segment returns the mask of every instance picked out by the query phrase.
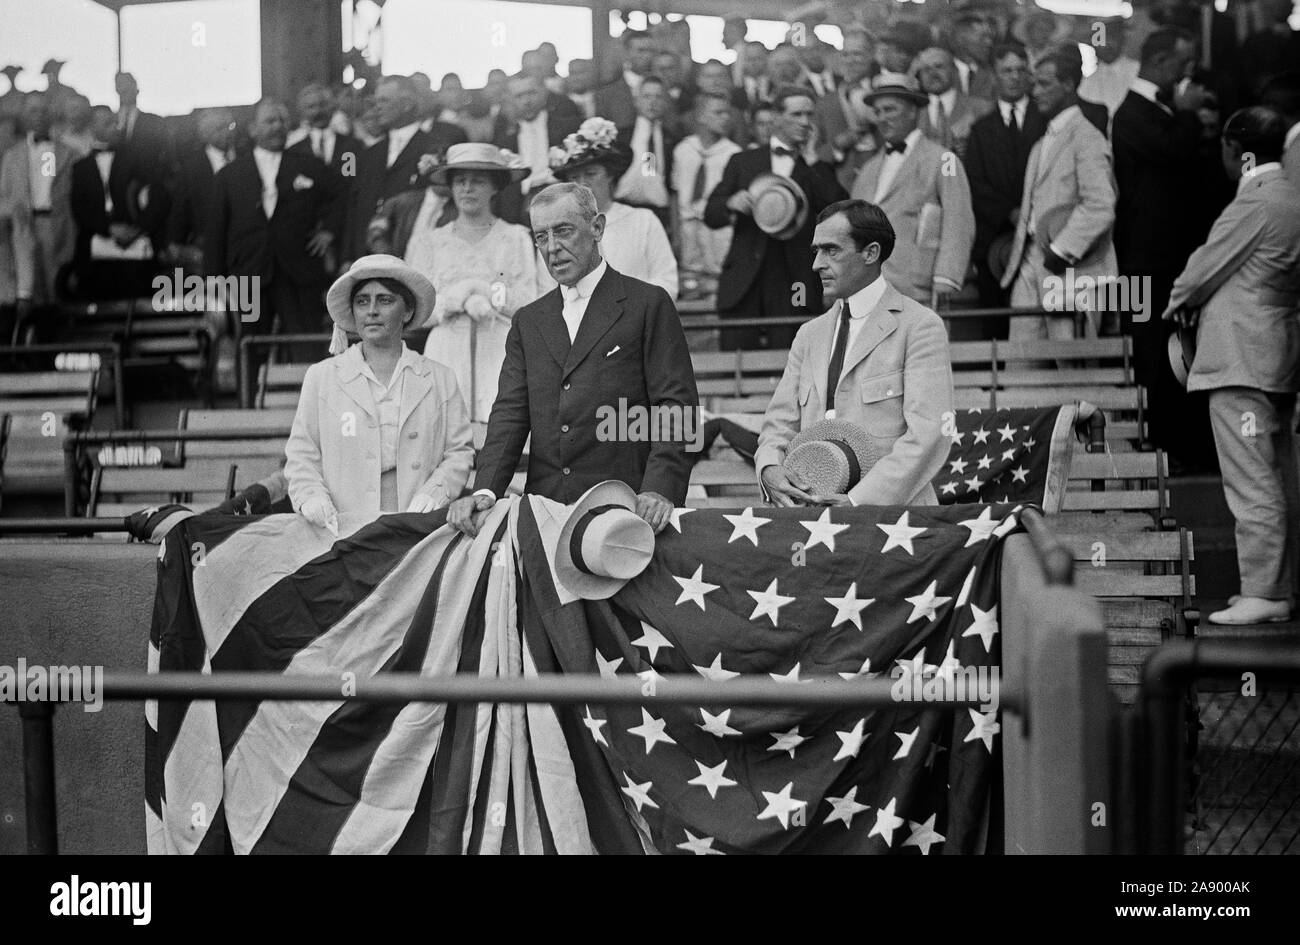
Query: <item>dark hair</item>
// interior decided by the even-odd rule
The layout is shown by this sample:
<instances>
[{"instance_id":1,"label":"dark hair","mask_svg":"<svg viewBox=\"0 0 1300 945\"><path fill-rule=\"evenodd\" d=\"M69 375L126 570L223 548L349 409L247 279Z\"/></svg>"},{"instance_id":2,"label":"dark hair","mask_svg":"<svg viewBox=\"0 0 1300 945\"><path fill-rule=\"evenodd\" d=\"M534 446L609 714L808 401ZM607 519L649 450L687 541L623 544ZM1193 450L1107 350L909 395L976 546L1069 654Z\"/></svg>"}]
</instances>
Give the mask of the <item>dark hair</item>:
<instances>
[{"instance_id":1,"label":"dark hair","mask_svg":"<svg viewBox=\"0 0 1300 945\"><path fill-rule=\"evenodd\" d=\"M510 185L510 174L508 170L480 169L476 171L468 171L464 169L450 168L446 173L448 187L452 187L456 173L473 172L485 174L495 182L495 186L498 193Z\"/></svg>"},{"instance_id":2,"label":"dark hair","mask_svg":"<svg viewBox=\"0 0 1300 945\"><path fill-rule=\"evenodd\" d=\"M1224 140L1239 145L1243 154L1253 154L1255 165L1279 161L1283 154L1287 125L1282 113L1272 107L1261 105L1241 109L1231 115L1223 125L1222 136Z\"/></svg>"},{"instance_id":3,"label":"dark hair","mask_svg":"<svg viewBox=\"0 0 1300 945\"><path fill-rule=\"evenodd\" d=\"M1071 84L1076 92L1082 80L1082 71L1081 58L1076 51L1062 47L1057 47L1047 54L1040 58L1037 65L1043 65L1050 64L1054 66L1057 80Z\"/></svg>"},{"instance_id":4,"label":"dark hair","mask_svg":"<svg viewBox=\"0 0 1300 945\"><path fill-rule=\"evenodd\" d=\"M1140 58L1140 65L1149 65L1155 58L1173 54L1179 42L1196 42L1195 37L1189 31L1179 27L1165 27L1152 32L1144 41L1141 47Z\"/></svg>"},{"instance_id":5,"label":"dark hair","mask_svg":"<svg viewBox=\"0 0 1300 945\"><path fill-rule=\"evenodd\" d=\"M752 122L756 117L758 112L763 111L776 111L775 105L770 100L759 100L752 105L747 111L747 117Z\"/></svg>"},{"instance_id":6,"label":"dark hair","mask_svg":"<svg viewBox=\"0 0 1300 945\"><path fill-rule=\"evenodd\" d=\"M1271 106L1288 118L1300 118L1300 71L1294 70L1274 75L1266 80L1261 90L1262 103Z\"/></svg>"},{"instance_id":7,"label":"dark hair","mask_svg":"<svg viewBox=\"0 0 1300 945\"><path fill-rule=\"evenodd\" d=\"M791 85L787 85L778 89L772 98L772 105L778 113L785 113L786 103L789 99L796 97L803 97L815 102L816 98L815 93L809 88Z\"/></svg>"},{"instance_id":8,"label":"dark hair","mask_svg":"<svg viewBox=\"0 0 1300 945\"><path fill-rule=\"evenodd\" d=\"M354 285L349 301L350 305L355 302L355 297L360 290L371 282L378 282L386 289L401 298L405 304L409 313L414 316L416 308L415 295L405 284L396 279L385 277L376 277L360 280Z\"/></svg>"},{"instance_id":9,"label":"dark hair","mask_svg":"<svg viewBox=\"0 0 1300 945\"><path fill-rule=\"evenodd\" d=\"M878 242L881 247L880 263L886 261L892 254L896 239L895 231L886 214L879 206L860 199L849 199L833 203L824 208L817 216L817 222L821 223L838 214L843 214L848 222L856 250L860 251L871 242Z\"/></svg>"},{"instance_id":10,"label":"dark hair","mask_svg":"<svg viewBox=\"0 0 1300 945\"><path fill-rule=\"evenodd\" d=\"M1021 44L1017 42L1003 42L994 46L992 53L991 60L995 65L1003 58L1009 55L1014 55L1029 63L1029 57L1026 48Z\"/></svg>"}]
</instances>

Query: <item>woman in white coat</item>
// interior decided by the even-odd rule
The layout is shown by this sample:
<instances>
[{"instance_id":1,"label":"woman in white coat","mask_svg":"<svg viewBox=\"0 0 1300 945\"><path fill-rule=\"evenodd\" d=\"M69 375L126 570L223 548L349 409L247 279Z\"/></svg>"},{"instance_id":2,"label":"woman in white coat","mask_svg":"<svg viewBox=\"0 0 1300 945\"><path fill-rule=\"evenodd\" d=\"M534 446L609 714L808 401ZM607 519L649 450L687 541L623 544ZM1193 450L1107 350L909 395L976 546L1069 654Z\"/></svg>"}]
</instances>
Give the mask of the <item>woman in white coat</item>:
<instances>
[{"instance_id":1,"label":"woman in white coat","mask_svg":"<svg viewBox=\"0 0 1300 945\"><path fill-rule=\"evenodd\" d=\"M340 515L348 532L388 512L429 512L447 506L463 489L474 459L469 417L452 370L408 349L401 336L407 324L423 322L432 310L436 293L430 281L395 256L372 255L359 258L327 292L327 308L335 325L334 356L308 368L286 452L285 474L293 507L314 524L338 533ZM360 336L360 343L347 348L346 331Z\"/></svg>"}]
</instances>

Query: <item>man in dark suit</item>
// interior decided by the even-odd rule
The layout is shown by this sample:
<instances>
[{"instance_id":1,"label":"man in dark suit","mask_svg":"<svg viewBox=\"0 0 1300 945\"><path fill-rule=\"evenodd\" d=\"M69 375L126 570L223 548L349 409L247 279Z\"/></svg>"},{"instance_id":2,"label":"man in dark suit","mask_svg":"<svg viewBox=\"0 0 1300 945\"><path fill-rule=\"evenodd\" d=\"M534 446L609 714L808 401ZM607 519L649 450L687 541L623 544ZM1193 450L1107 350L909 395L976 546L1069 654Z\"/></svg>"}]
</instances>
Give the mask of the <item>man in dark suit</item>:
<instances>
[{"instance_id":1,"label":"man in dark suit","mask_svg":"<svg viewBox=\"0 0 1300 945\"><path fill-rule=\"evenodd\" d=\"M800 87L785 87L776 94L772 137L755 148L732 155L706 205L703 221L713 229L734 225L732 243L719 277L717 305L722 318L779 318L797 315L811 317L822 312L821 283L812 270L813 253L810 241L816 215L826 206L848 197L829 166L805 155L814 123L814 102L811 91ZM808 216L789 239L777 240L758 227L752 215L752 198L747 189L760 174L777 173L797 183L809 202ZM720 342L724 349L768 347L778 349L789 348L798 325L784 325L765 328L723 329Z\"/></svg>"},{"instance_id":2,"label":"man in dark suit","mask_svg":"<svg viewBox=\"0 0 1300 945\"><path fill-rule=\"evenodd\" d=\"M994 111L975 122L971 129L965 162L977 227L972 257L977 269L981 306L1006 307L1010 293L999 285L1001 273L992 272L988 263L988 251L995 238L1004 234L1009 238L1014 233L1029 153L1046 128L1046 122L1028 95L1030 80L1027 51L1018 44L1006 44L995 49L993 70L997 100Z\"/></svg>"},{"instance_id":3,"label":"man in dark suit","mask_svg":"<svg viewBox=\"0 0 1300 945\"><path fill-rule=\"evenodd\" d=\"M614 122L617 127L631 123L636 117L634 97L642 79L652 73L654 60L658 47L653 37L647 32L627 29L620 38L624 49L624 56L621 75L597 89L595 102L596 114Z\"/></svg>"},{"instance_id":4,"label":"man in dark suit","mask_svg":"<svg viewBox=\"0 0 1300 945\"><path fill-rule=\"evenodd\" d=\"M1165 327L1155 315L1165 309L1173 283L1190 255L1206 235L1196 203L1202 197L1198 153L1201 125L1196 113L1205 91L1193 83L1175 95L1175 89L1191 67L1196 47L1193 37L1181 29L1161 29L1149 35L1142 46L1138 77L1114 114L1112 148L1118 193L1114 239L1121 276L1149 279L1149 297L1143 314L1124 318L1124 329L1133 335L1135 375L1147 390L1149 439L1183 467L1212 469L1216 462L1205 397L1190 397L1174 377L1166 356Z\"/></svg>"},{"instance_id":5,"label":"man in dark suit","mask_svg":"<svg viewBox=\"0 0 1300 945\"><path fill-rule=\"evenodd\" d=\"M497 215L508 222L527 224L527 196L550 180L549 148L561 146L566 136L577 131L583 119L578 107L568 98L548 91L536 76L519 74L510 78L508 86L509 94L506 105L498 115L493 129L492 144L516 153L527 163L531 170L530 176L518 184L511 184L498 194L495 203Z\"/></svg>"},{"instance_id":6,"label":"man in dark suit","mask_svg":"<svg viewBox=\"0 0 1300 945\"><path fill-rule=\"evenodd\" d=\"M115 85L120 104L116 117L119 134L119 152L133 162L148 165L151 175L166 178L170 175L172 157L169 140L163 120L160 116L140 111L137 105L139 90L133 74L122 72L115 77Z\"/></svg>"},{"instance_id":7,"label":"man in dark suit","mask_svg":"<svg viewBox=\"0 0 1300 945\"><path fill-rule=\"evenodd\" d=\"M83 298L126 298L150 294L150 281L156 269L155 256L164 232L168 206L163 183L120 149L120 132L113 112L106 106L96 106L91 113L92 152L72 165L70 203L77 229L73 258L77 296Z\"/></svg>"},{"instance_id":8,"label":"man in dark suit","mask_svg":"<svg viewBox=\"0 0 1300 945\"><path fill-rule=\"evenodd\" d=\"M368 225L383 202L402 193L422 189L418 174L418 161L423 154L443 155L450 145L467 141L467 134L458 126L435 121L428 132L420 128L418 91L412 80L404 76L386 76L379 82L374 99L375 113L384 135L362 153L357 165L356 180L349 200L342 263L346 266L357 257L367 253L366 236Z\"/></svg>"},{"instance_id":9,"label":"man in dark suit","mask_svg":"<svg viewBox=\"0 0 1300 945\"><path fill-rule=\"evenodd\" d=\"M622 480L638 493L636 512L658 532L669 522L674 507L684 504L691 466L684 422L681 441L619 438L600 435L602 408L640 411L695 417L699 401L689 353L676 309L664 290L611 270L598 253L605 225L591 190L582 185L562 182L542 190L533 201L531 216L536 240L559 287L517 311L506 341L506 356L483 447L477 456L476 493L451 503L447 523L469 535L476 534L480 515L505 495L524 446L531 434L526 491L568 504L577 501L588 488L606 479Z\"/></svg>"},{"instance_id":10,"label":"man in dark suit","mask_svg":"<svg viewBox=\"0 0 1300 945\"><path fill-rule=\"evenodd\" d=\"M333 91L323 83L315 82L305 85L298 95L297 103L300 125L287 138L286 150L294 150L315 155L330 169L342 177L345 188L349 189L355 180L361 155L366 148L359 140L351 135L337 132L331 125L337 106Z\"/></svg>"},{"instance_id":11,"label":"man in dark suit","mask_svg":"<svg viewBox=\"0 0 1300 945\"><path fill-rule=\"evenodd\" d=\"M632 151L632 164L616 184L615 197L621 202L650 209L658 216L666 232L673 233L669 210L671 203L670 187L673 172L672 153L681 138L670 112L671 105L664 82L655 76L648 76L642 83L635 97L637 116L632 124L618 129L618 141L623 143Z\"/></svg>"},{"instance_id":12,"label":"man in dark suit","mask_svg":"<svg viewBox=\"0 0 1300 945\"><path fill-rule=\"evenodd\" d=\"M180 159L175 185L175 194L168 224L171 257L193 263L197 262L206 229L209 208L215 188L215 175L234 158L233 143L234 121L231 111L225 108L204 109L197 117L197 130L201 145L185 153Z\"/></svg>"},{"instance_id":13,"label":"man in dark suit","mask_svg":"<svg viewBox=\"0 0 1300 945\"><path fill-rule=\"evenodd\" d=\"M260 314L247 330L264 334L277 316L284 333L310 333L324 329L323 292L330 276L323 261L342 225L342 188L338 177L313 155L284 151L289 119L286 106L268 98L258 103L249 130L255 148L232 161L216 175L204 253L208 274L258 278ZM313 352L297 345L292 360L307 360Z\"/></svg>"}]
</instances>

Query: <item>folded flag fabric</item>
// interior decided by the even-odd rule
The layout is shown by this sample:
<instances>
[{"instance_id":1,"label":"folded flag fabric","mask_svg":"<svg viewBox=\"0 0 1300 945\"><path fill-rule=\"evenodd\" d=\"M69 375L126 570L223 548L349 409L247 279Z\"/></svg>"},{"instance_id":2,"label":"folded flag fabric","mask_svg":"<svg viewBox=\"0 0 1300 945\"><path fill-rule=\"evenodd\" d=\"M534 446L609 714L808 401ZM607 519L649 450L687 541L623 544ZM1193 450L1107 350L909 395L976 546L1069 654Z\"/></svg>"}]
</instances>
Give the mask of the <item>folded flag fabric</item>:
<instances>
[{"instance_id":1,"label":"folded flag fabric","mask_svg":"<svg viewBox=\"0 0 1300 945\"><path fill-rule=\"evenodd\" d=\"M161 546L149 670L337 675L341 698L327 702L151 702L146 705L146 814L150 852L710 853L777 852L954 853L998 850L1000 805L995 793L1001 750L995 689L985 707L951 710L912 702L838 710L654 704L653 687L671 674L725 681L746 673L798 687L882 674L912 696L929 684L995 680L999 663L998 566L1003 538L1018 527L1019 507L676 510L647 569L608 601L579 601L555 577L555 542L570 507L529 495L497 503L473 541L445 526L445 513L389 515L337 540L295 515L241 516L212 512L180 520ZM515 677L567 672L639 679L651 698L647 706L386 705L344 700L349 682L393 672Z\"/></svg>"}]
</instances>

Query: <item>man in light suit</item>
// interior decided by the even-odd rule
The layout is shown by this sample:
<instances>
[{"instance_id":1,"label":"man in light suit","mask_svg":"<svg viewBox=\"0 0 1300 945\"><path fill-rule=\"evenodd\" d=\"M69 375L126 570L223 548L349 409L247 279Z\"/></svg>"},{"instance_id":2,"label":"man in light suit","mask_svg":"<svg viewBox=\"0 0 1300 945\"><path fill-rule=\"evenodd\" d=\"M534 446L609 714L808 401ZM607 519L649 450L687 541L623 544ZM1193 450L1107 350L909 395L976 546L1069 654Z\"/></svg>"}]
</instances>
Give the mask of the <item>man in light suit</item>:
<instances>
[{"instance_id":1,"label":"man in light suit","mask_svg":"<svg viewBox=\"0 0 1300 945\"><path fill-rule=\"evenodd\" d=\"M684 504L691 466L684 421L681 441L601 437L599 418L605 409L666 410L668 417L698 410L698 396L690 356L676 309L665 290L612 270L599 253L605 222L591 190L582 184L561 183L542 189L533 199L530 215L536 242L558 287L516 312L506 342L506 354L482 449L478 453L474 494L451 503L447 523L472 537L483 513L505 495L526 442L531 438L525 491L570 505L591 487L609 478L623 481L638 493L636 512L659 533L669 521L673 508Z\"/></svg>"},{"instance_id":2,"label":"man in light suit","mask_svg":"<svg viewBox=\"0 0 1300 945\"><path fill-rule=\"evenodd\" d=\"M1223 129L1223 160L1230 176L1240 180L1237 195L1216 221L1206 243L1194 252L1174 284L1163 319L1196 324L1196 353L1188 373L1188 390L1209 392L1209 407L1226 500L1234 517L1241 592L1227 609L1210 614L1211 623L1241 625L1287 620L1291 616L1300 547L1300 499L1292 427L1300 373L1300 194L1286 178L1281 163L1286 122L1276 110L1261 106L1241 110L1229 118Z\"/></svg>"},{"instance_id":3,"label":"man in light suit","mask_svg":"<svg viewBox=\"0 0 1300 945\"><path fill-rule=\"evenodd\" d=\"M54 303L57 271L73 257L75 231L70 202L72 169L77 157L69 146L52 135L52 113L45 93L29 93L23 103L23 124L27 134L6 151L0 164L0 221L8 221L16 276L16 296L22 314L31 306Z\"/></svg>"},{"instance_id":4,"label":"man in light suit","mask_svg":"<svg viewBox=\"0 0 1300 945\"><path fill-rule=\"evenodd\" d=\"M1048 123L1045 133L1030 151L1012 248L1001 286L1011 288L1011 306L1024 308L1055 304L1066 281L1066 269L1072 269L1074 278L1113 279L1119 271L1111 238L1116 196L1109 143L1082 114L1077 105L1077 87L1080 76L1071 56L1051 52L1040 59L1035 69L1033 96L1036 106ZM1014 340L1073 338L1075 321L1072 314L1011 317L1009 337ZM1071 304L1086 308L1089 337L1098 335L1100 292L1081 292L1083 297L1072 296Z\"/></svg>"},{"instance_id":5,"label":"man in light suit","mask_svg":"<svg viewBox=\"0 0 1300 945\"><path fill-rule=\"evenodd\" d=\"M975 232L975 221L966 173L956 154L924 136L918 125L920 112L929 102L909 76L882 72L876 79L868 102L874 107L883 147L863 165L853 186L852 197L881 206L897 234L894 252L884 261L884 276L899 292L934 308L939 300L960 289L968 271Z\"/></svg>"},{"instance_id":6,"label":"man in light suit","mask_svg":"<svg viewBox=\"0 0 1300 945\"><path fill-rule=\"evenodd\" d=\"M1300 188L1300 69L1273 76L1265 85L1262 92L1262 103L1275 109L1281 114L1287 126L1282 161L1284 172L1294 187Z\"/></svg>"},{"instance_id":7,"label":"man in light suit","mask_svg":"<svg viewBox=\"0 0 1300 945\"><path fill-rule=\"evenodd\" d=\"M966 147L973 123L994 109L991 100L963 92L958 82L958 73L952 54L937 46L921 51L914 66L921 89L928 97L928 103L921 115L920 127L924 134L964 158Z\"/></svg>"},{"instance_id":8,"label":"man in light suit","mask_svg":"<svg viewBox=\"0 0 1300 945\"><path fill-rule=\"evenodd\" d=\"M931 481L946 460L951 440L942 431L945 415L953 411L953 389L946 330L940 318L931 310L902 295L888 283L881 269L894 247L894 230L881 208L860 200L846 200L827 207L819 216L813 239L814 265L828 295L838 299L831 309L799 329L781 380L765 414L754 464L766 496L776 505L938 504ZM856 425L872 437L885 455L846 495L810 495L805 484L782 466L790 441L802 429L829 417Z\"/></svg>"}]
</instances>

